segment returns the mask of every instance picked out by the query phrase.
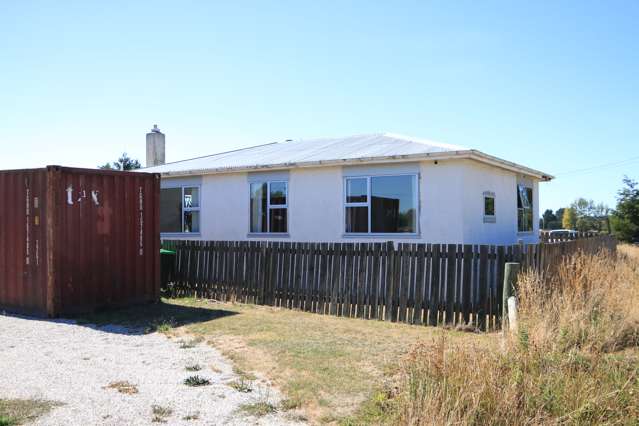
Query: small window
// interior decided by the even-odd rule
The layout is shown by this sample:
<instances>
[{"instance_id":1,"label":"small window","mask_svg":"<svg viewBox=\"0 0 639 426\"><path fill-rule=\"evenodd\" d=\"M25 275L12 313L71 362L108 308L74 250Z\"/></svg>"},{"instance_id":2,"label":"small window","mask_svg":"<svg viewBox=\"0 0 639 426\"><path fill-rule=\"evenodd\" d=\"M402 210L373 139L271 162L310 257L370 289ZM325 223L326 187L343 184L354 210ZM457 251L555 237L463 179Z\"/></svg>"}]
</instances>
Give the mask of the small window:
<instances>
[{"instance_id":1,"label":"small window","mask_svg":"<svg viewBox=\"0 0 639 426\"><path fill-rule=\"evenodd\" d=\"M495 194L492 192L484 192L483 196L484 200L484 223L496 223L495 208Z\"/></svg>"},{"instance_id":2,"label":"small window","mask_svg":"<svg viewBox=\"0 0 639 426\"><path fill-rule=\"evenodd\" d=\"M394 176L378 176L345 178L345 233L353 233L385 234L400 233L417 233L417 175L396 175Z\"/></svg>"},{"instance_id":3,"label":"small window","mask_svg":"<svg viewBox=\"0 0 639 426\"><path fill-rule=\"evenodd\" d=\"M160 229L161 233L200 233L200 187L180 187L178 188L169 188L161 189L160 198Z\"/></svg>"},{"instance_id":4,"label":"small window","mask_svg":"<svg viewBox=\"0 0 639 426\"><path fill-rule=\"evenodd\" d=\"M288 232L288 197L287 182L283 181L274 181L270 182L254 182L250 184L250 233L284 233Z\"/></svg>"},{"instance_id":5,"label":"small window","mask_svg":"<svg viewBox=\"0 0 639 426\"><path fill-rule=\"evenodd\" d=\"M517 200L517 209L518 215L517 219L518 227L518 232L533 232L533 192L532 188L521 185L517 185L517 191L518 195Z\"/></svg>"}]
</instances>

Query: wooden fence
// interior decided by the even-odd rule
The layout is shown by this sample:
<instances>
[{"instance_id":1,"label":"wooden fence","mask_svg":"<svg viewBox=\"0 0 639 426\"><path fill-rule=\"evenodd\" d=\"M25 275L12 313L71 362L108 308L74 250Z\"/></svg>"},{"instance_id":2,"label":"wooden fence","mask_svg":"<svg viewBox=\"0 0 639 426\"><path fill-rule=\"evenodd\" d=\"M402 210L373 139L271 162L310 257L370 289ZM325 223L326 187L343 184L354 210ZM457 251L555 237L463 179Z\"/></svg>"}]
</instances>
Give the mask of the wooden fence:
<instances>
[{"instance_id":1,"label":"wooden fence","mask_svg":"<svg viewBox=\"0 0 639 426\"><path fill-rule=\"evenodd\" d=\"M611 237L596 237L587 239L551 244L501 246L485 245L423 244L363 243L312 243L197 241L163 241L163 248L176 250L175 264L162 288L167 296L191 296L274 306L332 315L418 324L455 326L461 324L473 326L483 330L499 328L500 320L504 265L507 261L516 261L527 267L547 272L565 256L580 250L594 252L602 248L614 250L616 243Z\"/></svg>"}]
</instances>

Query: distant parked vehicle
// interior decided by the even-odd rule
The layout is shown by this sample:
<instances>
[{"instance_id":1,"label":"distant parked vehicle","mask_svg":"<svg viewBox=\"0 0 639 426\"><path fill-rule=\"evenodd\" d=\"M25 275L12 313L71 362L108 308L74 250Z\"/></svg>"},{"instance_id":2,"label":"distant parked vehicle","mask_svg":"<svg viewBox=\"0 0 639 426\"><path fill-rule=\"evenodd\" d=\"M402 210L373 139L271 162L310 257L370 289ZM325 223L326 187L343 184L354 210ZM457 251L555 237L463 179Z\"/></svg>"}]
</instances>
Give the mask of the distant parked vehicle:
<instances>
[{"instance_id":1,"label":"distant parked vehicle","mask_svg":"<svg viewBox=\"0 0 639 426\"><path fill-rule=\"evenodd\" d=\"M558 229L556 230L551 230L548 234L550 239L576 239L578 236L578 232L573 230L567 229Z\"/></svg>"}]
</instances>

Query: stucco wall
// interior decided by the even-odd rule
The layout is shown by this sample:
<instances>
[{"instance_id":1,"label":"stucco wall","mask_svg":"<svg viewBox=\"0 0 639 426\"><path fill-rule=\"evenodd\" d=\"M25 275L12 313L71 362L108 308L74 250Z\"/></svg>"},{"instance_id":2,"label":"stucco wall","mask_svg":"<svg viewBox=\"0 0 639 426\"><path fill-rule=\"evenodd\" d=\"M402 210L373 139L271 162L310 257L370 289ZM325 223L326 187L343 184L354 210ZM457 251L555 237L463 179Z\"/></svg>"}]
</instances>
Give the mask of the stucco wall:
<instances>
[{"instance_id":1,"label":"stucco wall","mask_svg":"<svg viewBox=\"0 0 639 426\"><path fill-rule=\"evenodd\" d=\"M526 242L537 241L538 227L538 188L536 182L532 182L534 194L534 220L535 232L525 235L517 234L516 185L521 178L514 173L480 164L469 160L427 162L355 168L330 167L293 169L288 174L289 195L288 202L289 233L287 237L267 238L274 240L309 242L318 241L388 241L458 243L514 244L520 239ZM383 174L398 172L419 173L419 236L403 237L350 237L344 234L343 180L345 175L356 174L360 168L362 173ZM208 240L262 240L266 238L249 236L249 173L231 173L201 176L201 234L184 237ZM483 223L483 191L494 191L496 200L496 223ZM165 178L162 187L174 186L178 180Z\"/></svg>"},{"instance_id":2,"label":"stucco wall","mask_svg":"<svg viewBox=\"0 0 639 426\"><path fill-rule=\"evenodd\" d=\"M463 191L464 203L463 209L464 213L463 218L464 242L474 243L507 244L516 243L517 222L517 208L516 175L510 172L490 167L476 162L466 161L464 169ZM484 221L484 192L491 192L495 194L495 219L494 223Z\"/></svg>"}]
</instances>

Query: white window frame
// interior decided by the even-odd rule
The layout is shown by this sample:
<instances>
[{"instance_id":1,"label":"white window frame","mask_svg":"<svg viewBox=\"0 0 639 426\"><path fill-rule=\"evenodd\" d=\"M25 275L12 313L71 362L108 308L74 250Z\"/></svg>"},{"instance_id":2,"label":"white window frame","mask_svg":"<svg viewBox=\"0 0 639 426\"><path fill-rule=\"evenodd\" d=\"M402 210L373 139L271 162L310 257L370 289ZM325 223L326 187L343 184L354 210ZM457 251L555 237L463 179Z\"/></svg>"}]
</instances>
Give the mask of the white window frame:
<instances>
[{"instance_id":1,"label":"white window frame","mask_svg":"<svg viewBox=\"0 0 639 426\"><path fill-rule=\"evenodd\" d=\"M277 235L276 236L288 235L290 223L289 220L289 184L287 180L277 179L270 180L266 179L260 180L259 179L249 182L248 190L249 194L249 216L248 220L249 236ZM268 231L264 232L255 232L251 231L251 213L252 215L251 206L251 198L252 194L251 187L254 184L263 184L267 183L267 191L266 226ZM284 232L270 232L270 210L286 208L286 220L287 230ZM271 205L271 183L284 183L286 187L286 204L279 204Z\"/></svg>"},{"instance_id":2,"label":"white window frame","mask_svg":"<svg viewBox=\"0 0 639 426\"><path fill-rule=\"evenodd\" d=\"M202 215L201 211L202 201L202 196L201 185L184 185L180 186L174 186L162 188L159 190L169 190L180 189L181 193L180 204L181 202L181 231L177 232L165 232L161 233L161 236L181 235L201 235L202 229ZM184 232L184 212L195 211L199 212L199 232ZM184 202L185 193L185 189L197 189L199 196L199 207L185 207Z\"/></svg>"},{"instance_id":3,"label":"white window frame","mask_svg":"<svg viewBox=\"0 0 639 426\"><path fill-rule=\"evenodd\" d=\"M534 205L534 200L528 199L527 189L530 189L531 195L534 199L534 187L528 185L524 183L518 183L517 186L517 200L521 201L522 207L517 207L517 234L530 234L534 233L535 226L534 213L533 209ZM524 211L529 210L532 217L532 222L530 230L520 230L519 223L519 212L520 210ZM524 203L522 199L522 188L526 194L526 199L528 206L524 206Z\"/></svg>"},{"instance_id":4,"label":"white window frame","mask_svg":"<svg viewBox=\"0 0 639 426\"><path fill-rule=\"evenodd\" d=\"M483 207L483 223L496 223L496 197L494 192L490 191L484 191L482 200L483 202L482 209ZM493 198L493 215L486 214L486 198Z\"/></svg>"},{"instance_id":5,"label":"white window frame","mask_svg":"<svg viewBox=\"0 0 639 426\"><path fill-rule=\"evenodd\" d=\"M420 226L420 205L419 201L420 187L419 173L385 173L381 174L373 174L345 176L343 179L343 218L342 222L343 230L343 235L347 237L372 236L385 236L397 238L400 237L414 237L419 236ZM416 208L415 227L415 232L402 232L392 233L386 232L380 233L372 232L372 212L371 203L372 199L371 192L371 184L372 178L381 177L396 177L398 176L412 176L415 180L415 186L413 196L413 202ZM368 232L347 232L346 227L347 207L367 207L368 225ZM367 183L367 202L347 202L348 192L348 180L353 180L355 179L366 179Z\"/></svg>"}]
</instances>

